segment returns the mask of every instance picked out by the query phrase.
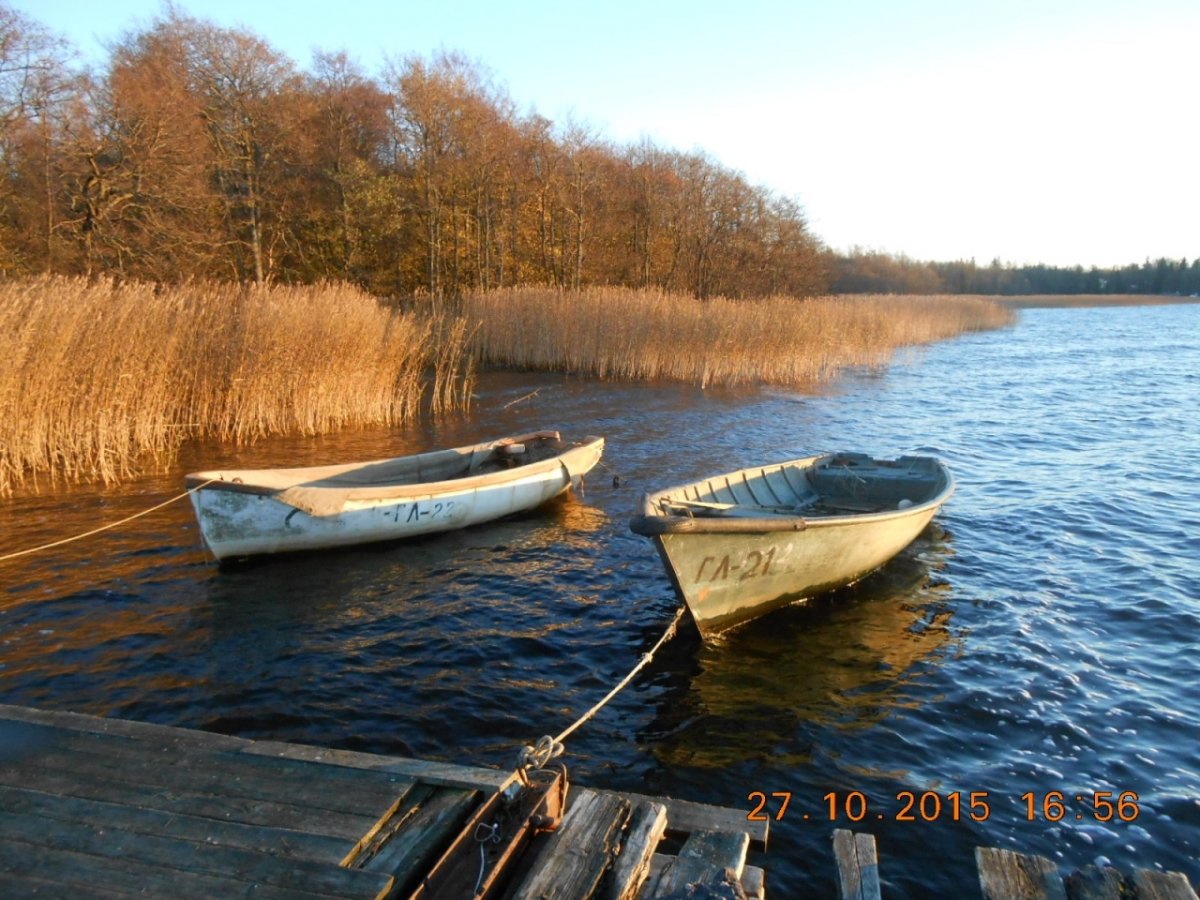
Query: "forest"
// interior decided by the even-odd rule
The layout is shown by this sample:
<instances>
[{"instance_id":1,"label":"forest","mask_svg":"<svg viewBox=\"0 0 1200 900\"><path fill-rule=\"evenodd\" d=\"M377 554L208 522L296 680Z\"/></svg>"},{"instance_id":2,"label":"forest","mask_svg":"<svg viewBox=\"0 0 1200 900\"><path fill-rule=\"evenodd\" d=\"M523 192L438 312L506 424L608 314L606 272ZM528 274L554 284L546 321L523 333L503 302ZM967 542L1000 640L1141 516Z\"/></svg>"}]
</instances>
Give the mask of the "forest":
<instances>
[{"instance_id":1,"label":"forest","mask_svg":"<svg viewBox=\"0 0 1200 900\"><path fill-rule=\"evenodd\" d=\"M827 255L831 291L839 293L885 293L1002 295L1011 296L1044 295L1157 295L1194 296L1200 293L1200 257L1192 261L1161 258L1112 268L1055 267L1044 265L1006 265L995 259L989 265L977 265L975 261L923 262L886 254L855 250L847 255Z\"/></svg>"},{"instance_id":2,"label":"forest","mask_svg":"<svg viewBox=\"0 0 1200 900\"><path fill-rule=\"evenodd\" d=\"M482 64L451 52L391 59L380 73L367 73L343 52L317 53L306 71L254 33L217 26L168 6L159 18L116 39L102 64L84 67L67 41L0 1L0 276L53 274L170 283L204 280L261 285L347 281L381 297L458 297L468 292L529 285L653 288L704 298L837 293L1194 293L1200 290L1200 262L1159 260L1111 271L925 262L857 250L835 254L810 230L801 206L701 151L681 152L644 140L622 147L578 122L557 123L522 109Z\"/></svg>"},{"instance_id":3,"label":"forest","mask_svg":"<svg viewBox=\"0 0 1200 900\"><path fill-rule=\"evenodd\" d=\"M155 282L209 279L256 284L349 281L379 296L456 296L468 291L533 284L578 288L591 283L660 288L705 297L820 293L826 286L823 253L796 203L758 186L701 152L679 153L646 142L618 148L587 127L523 112L481 65L450 52L392 60L378 78L367 75L343 53L318 54L305 72L257 36L184 15L173 7L143 30L126 34L112 47L104 71L91 73L72 66L71 47L36 23L0 5L0 270L8 274L104 275Z\"/></svg>"}]
</instances>

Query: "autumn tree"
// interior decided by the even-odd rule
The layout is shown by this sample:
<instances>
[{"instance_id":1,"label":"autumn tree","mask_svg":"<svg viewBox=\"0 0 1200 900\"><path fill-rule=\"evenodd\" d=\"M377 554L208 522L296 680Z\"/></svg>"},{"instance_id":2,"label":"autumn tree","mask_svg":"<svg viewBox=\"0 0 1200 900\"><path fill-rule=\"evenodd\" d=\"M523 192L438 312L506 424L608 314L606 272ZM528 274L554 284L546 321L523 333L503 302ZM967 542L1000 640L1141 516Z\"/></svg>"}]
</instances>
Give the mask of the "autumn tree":
<instances>
[{"instance_id":1,"label":"autumn tree","mask_svg":"<svg viewBox=\"0 0 1200 900\"><path fill-rule=\"evenodd\" d=\"M297 217L302 255L301 273L308 278L341 278L372 287L381 286L373 271L386 267L385 252L377 244L398 212L387 200L387 180L380 169L387 150L389 97L343 53L317 53L305 84L308 101L296 145L305 164L303 173L307 214Z\"/></svg>"},{"instance_id":2,"label":"autumn tree","mask_svg":"<svg viewBox=\"0 0 1200 900\"><path fill-rule=\"evenodd\" d=\"M85 88L82 76L72 70L73 53L66 42L50 34L45 28L5 5L0 5L0 165L4 175L0 192L0 267L49 272L69 262L61 256L63 210L64 156L73 126L84 116L81 96Z\"/></svg>"}]
</instances>

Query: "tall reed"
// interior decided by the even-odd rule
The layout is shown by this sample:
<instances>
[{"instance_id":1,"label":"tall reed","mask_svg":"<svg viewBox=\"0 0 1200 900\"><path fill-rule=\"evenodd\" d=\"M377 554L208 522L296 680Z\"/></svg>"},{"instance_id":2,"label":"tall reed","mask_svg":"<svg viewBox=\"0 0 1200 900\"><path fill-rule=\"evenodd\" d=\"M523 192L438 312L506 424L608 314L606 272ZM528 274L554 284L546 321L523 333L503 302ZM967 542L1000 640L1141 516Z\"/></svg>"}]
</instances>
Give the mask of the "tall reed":
<instances>
[{"instance_id":1,"label":"tall reed","mask_svg":"<svg viewBox=\"0 0 1200 900\"><path fill-rule=\"evenodd\" d=\"M483 363L565 371L612 379L667 379L708 385L769 384L802 384L824 381L846 366L885 365L897 348L939 340L968 331L1002 327L1016 320L1012 311L982 298L955 296L833 296L802 300L781 295L762 300L696 299L690 296L654 290L595 288L576 293L547 288L518 288L473 294L464 301L463 312L477 323L475 345Z\"/></svg>"},{"instance_id":2,"label":"tall reed","mask_svg":"<svg viewBox=\"0 0 1200 900\"><path fill-rule=\"evenodd\" d=\"M28 478L118 480L150 460L166 462L187 437L210 436L245 442L273 433L317 433L352 425L405 423L415 418L433 391L432 406L440 412L465 407L470 397L472 371L464 322L386 309L373 298L350 285L248 289L216 284L190 284L160 290L151 285L44 278L0 284L0 494Z\"/></svg>"}]
</instances>

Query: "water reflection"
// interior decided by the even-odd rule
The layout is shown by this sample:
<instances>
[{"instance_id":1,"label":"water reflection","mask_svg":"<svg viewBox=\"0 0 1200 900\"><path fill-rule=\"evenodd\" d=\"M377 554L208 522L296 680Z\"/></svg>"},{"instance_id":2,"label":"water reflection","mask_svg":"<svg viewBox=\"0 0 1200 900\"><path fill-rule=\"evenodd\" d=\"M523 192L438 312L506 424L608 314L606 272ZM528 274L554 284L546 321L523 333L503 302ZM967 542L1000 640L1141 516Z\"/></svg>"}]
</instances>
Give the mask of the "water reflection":
<instances>
[{"instance_id":1,"label":"water reflection","mask_svg":"<svg viewBox=\"0 0 1200 900\"><path fill-rule=\"evenodd\" d=\"M607 385L526 373L485 375L472 416L413 429L266 441L252 448L192 445L173 471L110 490L92 486L0 500L3 551L54 540L147 507L180 491L183 472L214 466L304 465L372 458L545 428L606 435L605 477L591 479L584 495L515 520L416 541L219 570L201 547L190 508L180 503L101 538L0 565L0 701L472 764L510 765L519 746L565 727L619 681L661 634L677 603L654 551L624 525L642 491L807 451L859 448L881 457L916 452L944 458L960 488L930 531L877 576L827 602L778 611L706 647L692 631L667 644L654 664L568 742L575 781L739 807L753 790L793 790L795 809L815 815L775 823L766 864L774 896L831 896L830 830L849 823L817 815L826 792L858 790L881 804L900 790L991 791L996 812L986 823L875 823L888 897L956 896L974 889L973 848L980 843L1050 856L1073 868L1102 855L1123 867L1160 864L1199 877L1197 839L1200 580L1195 562L1200 521L1200 419L1194 416L1196 376L1180 362L1200 357L1199 307L1132 310L1034 311L1013 332L978 334L930 347L915 366L848 375L819 394L699 390L667 385ZM1137 823L1031 822L1021 813L1021 792L1139 790L1145 811Z\"/></svg>"},{"instance_id":2,"label":"water reflection","mask_svg":"<svg viewBox=\"0 0 1200 900\"><path fill-rule=\"evenodd\" d=\"M951 551L949 533L934 524L888 566L857 584L804 605L789 607L736 628L717 643L700 645L691 679L664 697L650 731L640 736L663 764L722 769L757 757L790 767L811 763L811 734L820 728L844 732L871 729L895 709L919 703L921 680L952 653L960 639L951 627L951 588L938 575Z\"/></svg>"}]
</instances>

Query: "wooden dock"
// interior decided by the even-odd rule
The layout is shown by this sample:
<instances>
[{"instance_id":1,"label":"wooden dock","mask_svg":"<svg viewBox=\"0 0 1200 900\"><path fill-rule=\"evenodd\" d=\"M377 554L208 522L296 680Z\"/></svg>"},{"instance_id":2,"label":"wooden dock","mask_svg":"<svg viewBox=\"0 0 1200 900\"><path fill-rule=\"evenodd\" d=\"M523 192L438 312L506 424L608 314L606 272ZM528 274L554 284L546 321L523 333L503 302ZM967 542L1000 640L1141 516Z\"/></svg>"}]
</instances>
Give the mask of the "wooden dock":
<instances>
[{"instance_id":1,"label":"wooden dock","mask_svg":"<svg viewBox=\"0 0 1200 900\"><path fill-rule=\"evenodd\" d=\"M977 848L976 856L982 900L1197 900L1197 895L1183 873L1141 869L1126 874L1110 867L1087 866L1064 877L1052 861L1043 857L992 848ZM844 900L881 900L879 867L874 838L867 834L854 834L847 830L836 830L834 834L834 851L838 866L840 897Z\"/></svg>"},{"instance_id":2,"label":"wooden dock","mask_svg":"<svg viewBox=\"0 0 1200 900\"><path fill-rule=\"evenodd\" d=\"M508 772L240 738L157 725L0 705L0 896L125 896L311 898L408 898L476 810L503 785ZM767 823L747 822L745 811L572 786L560 827L533 839L501 896L508 898L536 898L629 900L684 896L691 885L705 885L703 897L764 898L763 870L745 864L749 846L766 847Z\"/></svg>"}]
</instances>

